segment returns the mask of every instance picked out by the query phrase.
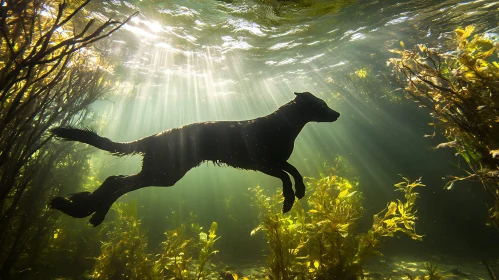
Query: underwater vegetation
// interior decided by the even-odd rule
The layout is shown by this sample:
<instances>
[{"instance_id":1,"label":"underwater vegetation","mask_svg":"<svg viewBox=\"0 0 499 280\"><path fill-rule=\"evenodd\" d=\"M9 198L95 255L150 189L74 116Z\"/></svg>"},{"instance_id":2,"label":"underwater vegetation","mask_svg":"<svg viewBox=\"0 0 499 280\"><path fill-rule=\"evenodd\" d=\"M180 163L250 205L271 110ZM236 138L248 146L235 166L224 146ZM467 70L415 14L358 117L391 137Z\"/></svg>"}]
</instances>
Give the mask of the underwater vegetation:
<instances>
[{"instance_id":1,"label":"underwater vegetation","mask_svg":"<svg viewBox=\"0 0 499 280\"><path fill-rule=\"evenodd\" d=\"M213 250L213 246L220 237L217 237L216 232L218 226L216 222L213 222L210 227L208 234L201 232L199 235L199 241L200 249L198 263L199 261L197 272L196 279L203 279L208 272L204 270L206 264L210 255L218 253L218 250Z\"/></svg>"},{"instance_id":2,"label":"underwater vegetation","mask_svg":"<svg viewBox=\"0 0 499 280\"><path fill-rule=\"evenodd\" d=\"M399 83L405 88L408 97L423 106L431 110L431 115L434 120L430 125L441 129L449 142L439 144L436 148L454 148L468 165L462 169L468 174L461 176L450 176L445 188L451 189L456 182L463 181L478 181L483 184L487 199L488 211L488 225L499 228L499 109L499 65L497 57L499 42L484 34L476 34L472 36L474 29L473 25L462 29L456 29L452 45L455 50L449 51L420 44L411 49L391 50L401 57L389 59L388 64L392 65L394 74Z\"/></svg>"},{"instance_id":3,"label":"underwater vegetation","mask_svg":"<svg viewBox=\"0 0 499 280\"><path fill-rule=\"evenodd\" d=\"M423 276L414 277L408 273L407 277L411 280L439 280L444 279L447 277L443 275L442 275L438 268L438 265L435 264L430 262L425 262L423 265L424 268L428 274L429 275Z\"/></svg>"},{"instance_id":4,"label":"underwater vegetation","mask_svg":"<svg viewBox=\"0 0 499 280\"><path fill-rule=\"evenodd\" d=\"M137 205L134 201L127 203L118 203L112 208L116 213L117 217L105 225L101 231L104 235L100 254L95 260L94 267L89 274L89 278L102 279L173 279L178 280L182 279L197 280L204 279L215 271L207 268L211 255L218 253L214 248L215 242L220 238L216 233L218 225L216 221L212 223L208 232L204 232L198 224L191 221L186 221L176 228L165 232L166 241L162 242L157 254L153 255L147 249L147 237L137 216Z\"/></svg>"},{"instance_id":5,"label":"underwater vegetation","mask_svg":"<svg viewBox=\"0 0 499 280\"><path fill-rule=\"evenodd\" d=\"M162 242L161 248L162 252L154 264L154 269L159 276L169 279L187 279L188 262L193 259L184 252L191 252L194 243L192 238L186 238L186 226L180 226L175 229L165 232L167 239L166 241Z\"/></svg>"},{"instance_id":6,"label":"underwater vegetation","mask_svg":"<svg viewBox=\"0 0 499 280\"><path fill-rule=\"evenodd\" d=\"M384 210L373 216L373 225L366 233L357 232L356 223L362 215L362 194L357 190L358 184L355 180L339 176L343 162L340 157L335 167L331 168L329 173L323 174L318 178L307 178L307 189L309 194L306 201L306 207L297 207L291 211L289 215L280 214L278 208L281 198L279 194L267 196L260 187L253 189L255 204L260 211L260 224L252 231L252 235L262 230L270 247L268 278L273 279L360 279L363 275L362 265L367 258L381 254L378 250L384 237L393 237L396 233L401 232L416 240L422 240L422 236L415 232L416 212L415 205L418 194L413 188L424 186L419 180L412 182L404 177L402 182L395 184L396 191L403 192L404 200L391 201Z\"/></svg>"},{"instance_id":7,"label":"underwater vegetation","mask_svg":"<svg viewBox=\"0 0 499 280\"><path fill-rule=\"evenodd\" d=\"M42 184L36 186L45 186L45 189L27 189L16 209L22 210L26 209L26 212L18 213L13 218L10 230L14 231L17 227L27 230L16 236L5 235L5 242L17 239L17 243L4 245L2 253L5 261L11 260L9 271L5 271L2 279L10 279L6 276L16 279L49 279L53 278L53 272L57 271L58 276L76 278L85 272L85 267L92 266L92 261L86 257L98 253L99 243L87 242L96 238L96 234L85 227L54 214L46 205L45 195L49 195L59 189L65 189L69 191L80 186L90 179L87 174L90 174L88 156L77 152L72 145L65 144L55 149L51 143L47 143L45 148L41 149L40 153L52 153L51 157L55 160L52 166L40 167L40 172L33 179ZM7 255L9 246L13 246L11 254ZM81 172L74 172L74 168L81 169Z\"/></svg>"},{"instance_id":8,"label":"underwater vegetation","mask_svg":"<svg viewBox=\"0 0 499 280\"><path fill-rule=\"evenodd\" d=\"M153 272L151 258L146 252L147 244L147 239L140 226L140 222L137 216L137 208L136 203L131 202L127 203L122 203L115 208L119 217L110 224L107 229L102 229L106 234L103 238L101 252L97 258L92 272L91 277L97 279L123 279L127 278L136 279L153 279Z\"/></svg>"},{"instance_id":9,"label":"underwater vegetation","mask_svg":"<svg viewBox=\"0 0 499 280\"><path fill-rule=\"evenodd\" d=\"M52 235L53 217L46 207L47 198L66 186L68 192L77 186L80 175L68 170L66 165L80 165L75 168L84 171L85 159L69 155L74 152L71 145L51 145L51 137L44 137L46 131L52 126L79 123L92 115L86 107L105 93L110 86L106 79L106 61L91 46L105 38L121 27L126 21L122 22L110 19L102 22L92 19L84 8L91 1L35 1L1 0L0 6L0 195L0 278L9 279L17 270L29 274L36 262L35 258ZM61 163L61 159L74 161ZM71 181L66 174L72 174ZM64 169L66 173L57 172Z\"/></svg>"},{"instance_id":10,"label":"underwater vegetation","mask_svg":"<svg viewBox=\"0 0 499 280\"><path fill-rule=\"evenodd\" d=\"M438 280L446 278L438 272L438 265L429 262L425 262L424 265L425 270L428 272L428 276L424 277L424 279L434 280Z\"/></svg>"},{"instance_id":11,"label":"underwater vegetation","mask_svg":"<svg viewBox=\"0 0 499 280\"><path fill-rule=\"evenodd\" d=\"M490 279L495 280L499 279L499 264L496 260L496 264L492 263L485 259L483 259L481 263L485 266L490 277Z\"/></svg>"}]
</instances>

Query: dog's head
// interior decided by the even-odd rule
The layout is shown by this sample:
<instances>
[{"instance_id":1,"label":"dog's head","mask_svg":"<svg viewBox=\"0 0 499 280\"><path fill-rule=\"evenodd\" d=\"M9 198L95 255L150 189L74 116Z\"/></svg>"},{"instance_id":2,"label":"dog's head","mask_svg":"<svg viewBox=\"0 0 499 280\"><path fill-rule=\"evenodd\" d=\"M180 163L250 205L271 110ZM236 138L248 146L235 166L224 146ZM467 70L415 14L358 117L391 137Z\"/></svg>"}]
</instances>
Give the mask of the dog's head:
<instances>
[{"instance_id":1,"label":"dog's head","mask_svg":"<svg viewBox=\"0 0 499 280\"><path fill-rule=\"evenodd\" d=\"M315 96L309 92L297 93L295 91L295 102L300 108L300 114L309 121L316 122L333 122L337 120L340 114L328 107L325 101Z\"/></svg>"}]
</instances>

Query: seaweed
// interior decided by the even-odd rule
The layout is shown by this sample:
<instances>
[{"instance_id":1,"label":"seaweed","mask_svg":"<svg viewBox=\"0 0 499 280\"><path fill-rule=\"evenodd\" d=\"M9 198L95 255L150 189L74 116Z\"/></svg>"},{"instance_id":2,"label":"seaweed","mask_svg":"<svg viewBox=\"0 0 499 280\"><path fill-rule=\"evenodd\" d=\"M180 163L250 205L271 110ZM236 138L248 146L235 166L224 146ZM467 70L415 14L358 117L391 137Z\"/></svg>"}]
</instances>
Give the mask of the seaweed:
<instances>
[{"instance_id":1,"label":"seaweed","mask_svg":"<svg viewBox=\"0 0 499 280\"><path fill-rule=\"evenodd\" d=\"M135 202L129 202L127 203L117 203L113 209L118 213L118 218L106 225L102 232L105 236L105 241L103 241L101 252L97 258L92 272L90 273L92 278L103 279L124 279L128 278L137 279L154 279L154 272L151 260L151 256L146 252L147 244L147 239L141 228L141 223L137 216L137 206Z\"/></svg>"},{"instance_id":2,"label":"seaweed","mask_svg":"<svg viewBox=\"0 0 499 280\"><path fill-rule=\"evenodd\" d=\"M314 267L309 268L309 272L316 278L321 278L329 275L333 275L339 279L356 279L351 277L362 276L362 271L361 266L355 263L357 240L354 233L356 221L361 218L363 209L361 203L362 198L361 193L357 191L358 183L331 173L328 175L322 175L319 179L310 178L307 185L310 193L308 200L311 230L309 233L312 238L309 248L309 253L313 260ZM318 261L318 268L315 264Z\"/></svg>"},{"instance_id":3,"label":"seaweed","mask_svg":"<svg viewBox=\"0 0 499 280\"><path fill-rule=\"evenodd\" d=\"M297 202L291 211L293 214L284 216L280 211L280 206L283 200L282 196L278 193L271 197L265 195L262 188L258 186L251 190L255 193L254 200L257 206L261 211L259 215L261 222L258 227L251 231L251 235L255 235L260 230L265 231L266 240L270 247L271 253L269 260L268 276L273 280L284 279L293 279L294 276L304 273L306 266L305 262L298 255L306 242L306 234L303 221L303 210Z\"/></svg>"},{"instance_id":4,"label":"seaweed","mask_svg":"<svg viewBox=\"0 0 499 280\"><path fill-rule=\"evenodd\" d=\"M445 279L448 277L441 274L438 268L438 265L434 263L430 262L424 262L423 265L424 270L426 270L427 274L428 275L414 277L414 276L410 274L406 274L407 277L411 280L440 280Z\"/></svg>"},{"instance_id":5,"label":"seaweed","mask_svg":"<svg viewBox=\"0 0 499 280\"><path fill-rule=\"evenodd\" d=\"M384 210L375 215L372 227L367 233L360 233L356 231L356 225L362 214L362 195L357 189L359 184L354 180L336 175L344 161L339 160L329 175L322 174L320 178L308 178L307 185L309 196L307 200L308 212L301 207L297 207L286 215L280 214L278 206L282 198L279 193L267 197L260 187L253 189L255 204L260 211L260 224L252 231L252 235L263 230L270 248L268 275L269 279L292 279L299 277L310 279L358 279L364 276L362 266L365 260L372 256L380 255L379 248L383 237L393 237L396 233L401 232L416 240L421 240L422 236L415 232L416 214L415 203L418 195L413 189L423 185L419 179L413 182L404 177L402 182L395 184L396 191L404 193L404 200L391 201Z\"/></svg>"},{"instance_id":6,"label":"seaweed","mask_svg":"<svg viewBox=\"0 0 499 280\"><path fill-rule=\"evenodd\" d=\"M1 0L0 5L0 193L0 278L11 278L18 271L28 271L32 269L37 255L41 252L54 221L53 216L46 206L46 200L57 192L60 180L53 178L51 166L74 150L51 143L52 136L44 136L51 126L81 123L89 114L88 106L110 89L111 85L107 80L108 60L93 47L99 41L106 38L125 24L130 18L121 21L108 19L99 22L91 15L85 15L90 0L82 1L49 1L35 0L31 1ZM71 184L78 183L74 179Z\"/></svg>"},{"instance_id":7,"label":"seaweed","mask_svg":"<svg viewBox=\"0 0 499 280\"><path fill-rule=\"evenodd\" d=\"M495 264L491 262L484 258L483 258L481 262L486 267L488 275L490 276L490 279L495 280L499 279L499 266L497 260Z\"/></svg>"},{"instance_id":8,"label":"seaweed","mask_svg":"<svg viewBox=\"0 0 499 280\"><path fill-rule=\"evenodd\" d=\"M428 274L424 279L433 280L440 280L446 278L438 272L438 265L433 263L427 262L426 261L423 265Z\"/></svg>"},{"instance_id":9,"label":"seaweed","mask_svg":"<svg viewBox=\"0 0 499 280\"><path fill-rule=\"evenodd\" d=\"M188 265L192 258L188 252L192 252L194 245L193 238L188 237L187 226L192 224L186 223L172 230L165 232L166 239L167 240L161 243L161 254L157 255L158 259L154 263L155 274L161 279L173 279L177 280L188 279Z\"/></svg>"},{"instance_id":10,"label":"seaweed","mask_svg":"<svg viewBox=\"0 0 499 280\"><path fill-rule=\"evenodd\" d=\"M65 218L52 212L49 208L45 205L41 213L35 213L40 217L36 227L31 228L33 237L25 240L23 246L29 246L30 254L25 254L15 262L13 269L13 278L21 278L26 279L36 277L42 279L50 279L61 277L77 278L92 266L92 260L86 257L99 253L100 244L92 241L97 239L97 233L85 225ZM49 167L45 171L51 178L42 184L50 184L53 189L65 189L70 192L80 188L80 186L95 180L90 174L94 171L89 164L89 155L78 153L74 146L65 144L63 154L68 153L63 159L59 159L57 163ZM38 207L32 201L30 207ZM48 175L40 173L41 179ZM26 193L32 193L31 189ZM75 168L79 172L74 172ZM40 203L45 204L45 200Z\"/></svg>"},{"instance_id":11,"label":"seaweed","mask_svg":"<svg viewBox=\"0 0 499 280\"><path fill-rule=\"evenodd\" d=\"M196 279L205 279L205 276L209 273L205 269L205 264L207 263L209 256L218 253L218 250L213 250L214 243L221 237L217 237L216 232L218 225L216 222L212 222L208 234L203 232L199 232L199 250L200 248L199 256L199 260L197 268L197 272Z\"/></svg>"},{"instance_id":12,"label":"seaweed","mask_svg":"<svg viewBox=\"0 0 499 280\"><path fill-rule=\"evenodd\" d=\"M415 203L419 193L414 192L414 188L424 186L419 179L411 183L409 179L402 177L404 181L395 184L396 190L404 193L405 201L397 200L397 202L391 201L384 210L373 216L373 224L371 229L365 234L361 234L360 236L359 250L358 250L355 262L362 262L366 256L380 254L377 250L381 237L393 237L397 232L401 232L413 239L421 241L423 236L417 234L415 230L415 226L417 218L416 215Z\"/></svg>"},{"instance_id":13,"label":"seaweed","mask_svg":"<svg viewBox=\"0 0 499 280\"><path fill-rule=\"evenodd\" d=\"M488 225L499 228L499 124L499 63L493 56L499 50L499 42L490 38L487 34L478 34L471 36L474 30L474 26L468 26L463 29L456 29L454 39L451 43L457 51L447 51L442 49L432 48L422 44L417 45L411 49L391 50L401 57L389 59L388 64L393 66L393 72L397 80L405 90L408 98L431 110L430 114L434 120L430 125L434 127L433 135L425 135L431 137L436 135L436 128L442 129L447 142L439 144L434 148L454 148L467 164L466 176L450 176L445 188L451 189L457 181L478 181L483 184L487 199L488 211Z\"/></svg>"},{"instance_id":14,"label":"seaweed","mask_svg":"<svg viewBox=\"0 0 499 280\"><path fill-rule=\"evenodd\" d=\"M214 243L221 237L217 237L216 232L218 225L216 222L212 222L211 226L208 233L203 232L201 227L196 223L191 222L187 222L172 230L165 232L167 240L162 243L161 254L157 255L157 259L154 263L154 267L155 275L161 279L173 279L177 280L188 279L205 279L210 272L204 269L211 255L216 254L219 250L213 250ZM194 268L190 265L196 253L198 256L198 265ZM196 233L200 238L197 244L194 240Z\"/></svg>"},{"instance_id":15,"label":"seaweed","mask_svg":"<svg viewBox=\"0 0 499 280\"><path fill-rule=\"evenodd\" d=\"M165 232L166 240L161 243L159 254L153 255L147 251L147 237L141 227L141 223L137 216L137 207L135 201L126 203L118 203L112 208L117 216L100 231L104 240L101 247L101 253L95 260L94 268L89 273L89 277L100 279L172 279L176 280L197 279L205 279L212 272L205 267L211 256L219 251L213 249L214 244L220 237L216 235L217 223L214 221L206 234L201 227L190 219L173 229ZM197 254L198 260L197 266L192 263ZM195 242L196 234L199 239Z\"/></svg>"}]
</instances>

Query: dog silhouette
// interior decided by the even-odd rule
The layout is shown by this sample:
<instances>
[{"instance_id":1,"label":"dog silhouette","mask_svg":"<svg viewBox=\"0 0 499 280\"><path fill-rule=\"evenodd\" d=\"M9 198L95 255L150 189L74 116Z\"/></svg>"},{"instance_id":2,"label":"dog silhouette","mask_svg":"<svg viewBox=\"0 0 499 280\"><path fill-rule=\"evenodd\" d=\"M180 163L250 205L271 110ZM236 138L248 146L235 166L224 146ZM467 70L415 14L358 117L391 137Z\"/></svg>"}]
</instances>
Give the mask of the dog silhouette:
<instances>
[{"instance_id":1,"label":"dog silhouette","mask_svg":"<svg viewBox=\"0 0 499 280\"><path fill-rule=\"evenodd\" d=\"M98 135L93 131L68 127L55 128L51 130L54 135L65 140L82 142L117 155L141 154L143 158L142 169L138 174L126 176L109 176L95 192L81 192L65 197L56 197L50 202L51 207L74 217L82 218L91 215L90 222L94 227L102 223L112 204L121 196L129 192L148 186L172 186L178 181L191 169L198 166L205 161L211 161L219 165L226 165L237 168L260 171L265 174L281 179L284 199L283 214L292 208L296 197L300 199L306 194L302 176L294 166L287 162L292 153L296 137L308 122L334 122L341 115L327 106L326 102L308 92L295 93L295 98L272 113L255 119L240 121L216 121L195 123L172 129L131 142L114 142ZM289 175L293 177L295 184L294 192Z\"/></svg>"}]
</instances>

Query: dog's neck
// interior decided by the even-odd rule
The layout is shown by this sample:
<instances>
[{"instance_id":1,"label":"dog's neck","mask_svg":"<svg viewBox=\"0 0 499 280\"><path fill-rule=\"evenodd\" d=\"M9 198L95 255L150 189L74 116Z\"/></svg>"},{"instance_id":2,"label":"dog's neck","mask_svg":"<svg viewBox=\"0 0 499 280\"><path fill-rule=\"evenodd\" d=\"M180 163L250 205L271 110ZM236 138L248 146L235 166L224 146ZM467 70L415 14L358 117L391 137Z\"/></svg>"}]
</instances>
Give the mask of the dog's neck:
<instances>
[{"instance_id":1,"label":"dog's neck","mask_svg":"<svg viewBox=\"0 0 499 280\"><path fill-rule=\"evenodd\" d=\"M298 135L303 128L310 120L303 118L303 114L300 114L299 109L295 101L294 100L282 106L277 110L266 117L272 119L277 122L280 128L286 132L290 136L294 138Z\"/></svg>"}]
</instances>

